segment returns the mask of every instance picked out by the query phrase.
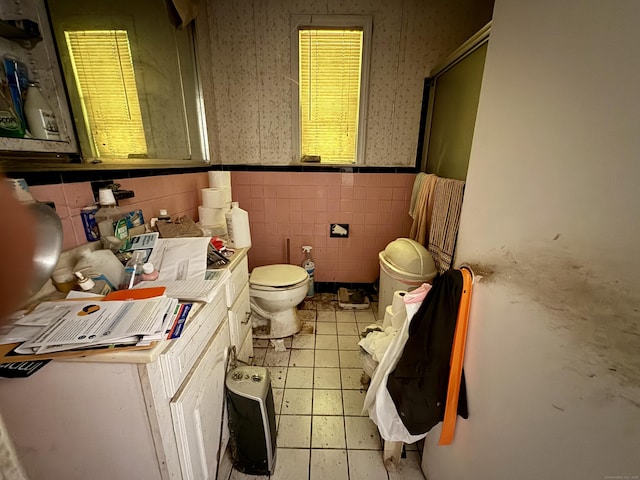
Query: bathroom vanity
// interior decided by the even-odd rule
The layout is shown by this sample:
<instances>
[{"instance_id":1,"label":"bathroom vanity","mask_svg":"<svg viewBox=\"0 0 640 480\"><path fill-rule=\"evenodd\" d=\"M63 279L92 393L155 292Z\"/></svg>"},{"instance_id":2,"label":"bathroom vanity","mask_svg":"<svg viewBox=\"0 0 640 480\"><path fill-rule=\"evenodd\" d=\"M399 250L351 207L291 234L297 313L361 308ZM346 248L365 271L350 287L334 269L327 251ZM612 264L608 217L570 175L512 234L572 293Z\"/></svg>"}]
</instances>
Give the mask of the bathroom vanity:
<instances>
[{"instance_id":1,"label":"bathroom vanity","mask_svg":"<svg viewBox=\"0 0 640 480\"><path fill-rule=\"evenodd\" d=\"M53 361L31 377L20 379L0 379L0 410L29 479L115 479L214 479L218 470L229 472L231 465L224 453L229 439L223 408L225 372L229 345L235 345L241 359L249 361L252 355L251 327L249 320L247 249L239 249L227 267L232 275L217 286L215 298L211 303L194 305L181 338L160 343L148 350L115 352L67 361Z\"/></svg>"}]
</instances>

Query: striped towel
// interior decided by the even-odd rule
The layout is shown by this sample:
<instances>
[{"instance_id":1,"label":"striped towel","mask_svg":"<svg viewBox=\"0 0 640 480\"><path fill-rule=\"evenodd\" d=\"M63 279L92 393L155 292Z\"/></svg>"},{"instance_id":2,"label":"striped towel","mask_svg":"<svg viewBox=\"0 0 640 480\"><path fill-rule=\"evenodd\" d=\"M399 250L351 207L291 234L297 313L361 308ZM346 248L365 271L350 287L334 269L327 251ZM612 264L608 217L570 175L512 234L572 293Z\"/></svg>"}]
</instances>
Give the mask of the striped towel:
<instances>
[{"instance_id":1,"label":"striped towel","mask_svg":"<svg viewBox=\"0 0 640 480\"><path fill-rule=\"evenodd\" d=\"M427 247L433 258L436 268L440 274L448 270L451 266L458 232L464 187L464 181L441 178L437 178L435 186L433 210L429 233L429 241Z\"/></svg>"}]
</instances>

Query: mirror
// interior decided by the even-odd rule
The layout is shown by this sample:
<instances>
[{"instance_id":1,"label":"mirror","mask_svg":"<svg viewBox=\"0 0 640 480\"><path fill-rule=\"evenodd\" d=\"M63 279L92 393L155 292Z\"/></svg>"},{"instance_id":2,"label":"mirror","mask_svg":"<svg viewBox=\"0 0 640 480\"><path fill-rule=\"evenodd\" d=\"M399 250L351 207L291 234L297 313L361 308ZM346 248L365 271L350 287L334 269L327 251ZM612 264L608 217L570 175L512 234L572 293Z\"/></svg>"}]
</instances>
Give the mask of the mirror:
<instances>
[{"instance_id":1,"label":"mirror","mask_svg":"<svg viewBox=\"0 0 640 480\"><path fill-rule=\"evenodd\" d=\"M46 0L60 59L83 158L88 163L142 163L146 160L197 161L205 158L200 125L200 109L192 28L177 31L171 23L163 0L83 0Z\"/></svg>"}]
</instances>

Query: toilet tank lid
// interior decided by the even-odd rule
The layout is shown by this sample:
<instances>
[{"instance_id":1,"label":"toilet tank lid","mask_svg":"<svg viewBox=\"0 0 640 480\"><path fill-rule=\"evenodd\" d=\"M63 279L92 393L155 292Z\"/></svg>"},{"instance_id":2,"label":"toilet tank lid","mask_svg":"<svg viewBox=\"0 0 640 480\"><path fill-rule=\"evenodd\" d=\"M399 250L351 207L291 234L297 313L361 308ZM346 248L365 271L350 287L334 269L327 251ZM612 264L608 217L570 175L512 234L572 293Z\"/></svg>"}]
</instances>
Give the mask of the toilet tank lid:
<instances>
[{"instance_id":1,"label":"toilet tank lid","mask_svg":"<svg viewBox=\"0 0 640 480\"><path fill-rule=\"evenodd\" d=\"M250 284L262 286L275 287L285 287L297 284L305 280L308 276L307 272L301 267L295 265L281 264L255 267L251 273L249 280Z\"/></svg>"}]
</instances>

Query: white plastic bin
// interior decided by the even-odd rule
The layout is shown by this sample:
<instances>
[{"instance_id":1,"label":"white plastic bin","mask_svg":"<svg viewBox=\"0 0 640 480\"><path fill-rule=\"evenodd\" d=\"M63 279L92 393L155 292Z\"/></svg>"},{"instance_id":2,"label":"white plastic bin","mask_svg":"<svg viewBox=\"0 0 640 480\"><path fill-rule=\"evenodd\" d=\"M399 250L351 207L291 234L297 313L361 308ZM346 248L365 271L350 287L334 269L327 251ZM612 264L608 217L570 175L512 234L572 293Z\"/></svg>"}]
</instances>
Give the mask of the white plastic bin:
<instances>
[{"instance_id":1,"label":"white plastic bin","mask_svg":"<svg viewBox=\"0 0 640 480\"><path fill-rule=\"evenodd\" d=\"M399 238L387 245L384 251L379 253L380 271L378 312L378 319L384 318L385 310L392 302L394 292L398 290L410 291L433 279L437 273L432 257L426 248L416 241L406 238Z\"/></svg>"}]
</instances>

